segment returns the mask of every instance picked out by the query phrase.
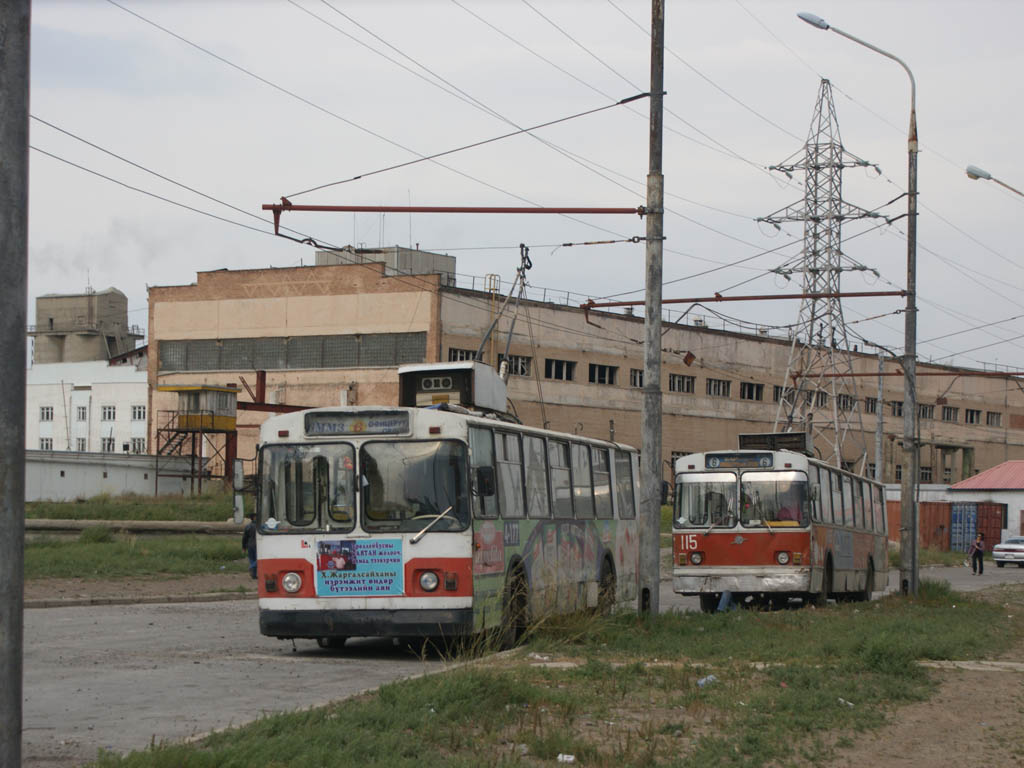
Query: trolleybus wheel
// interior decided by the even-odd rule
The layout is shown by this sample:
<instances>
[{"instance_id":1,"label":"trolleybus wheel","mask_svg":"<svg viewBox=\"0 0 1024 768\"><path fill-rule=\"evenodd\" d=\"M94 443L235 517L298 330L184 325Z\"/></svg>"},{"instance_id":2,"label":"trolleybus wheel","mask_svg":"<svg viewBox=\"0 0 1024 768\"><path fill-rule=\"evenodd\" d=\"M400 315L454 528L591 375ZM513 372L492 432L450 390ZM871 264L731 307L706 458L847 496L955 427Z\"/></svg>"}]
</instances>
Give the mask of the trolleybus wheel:
<instances>
[{"instance_id":1,"label":"trolleybus wheel","mask_svg":"<svg viewBox=\"0 0 1024 768\"><path fill-rule=\"evenodd\" d=\"M527 598L526 581L522 569L518 568L512 572L505 594L501 625L499 635L499 646L503 649L511 648L518 644L526 630Z\"/></svg>"},{"instance_id":2,"label":"trolleybus wheel","mask_svg":"<svg viewBox=\"0 0 1024 768\"><path fill-rule=\"evenodd\" d=\"M874 570L873 561L869 561L864 590L856 595L856 599L860 601L870 601L874 588Z\"/></svg>"},{"instance_id":3,"label":"trolleybus wheel","mask_svg":"<svg viewBox=\"0 0 1024 768\"><path fill-rule=\"evenodd\" d=\"M607 558L602 563L598 589L598 599L597 612L603 616L610 614L615 603L616 591L616 577L613 567Z\"/></svg>"},{"instance_id":4,"label":"trolleybus wheel","mask_svg":"<svg viewBox=\"0 0 1024 768\"><path fill-rule=\"evenodd\" d=\"M821 592L811 595L811 603L819 607L826 605L832 590L832 564L830 557L826 562L823 576Z\"/></svg>"},{"instance_id":5,"label":"trolleybus wheel","mask_svg":"<svg viewBox=\"0 0 1024 768\"><path fill-rule=\"evenodd\" d=\"M713 613L716 611L720 596L713 594L700 594L699 598L701 610L706 613Z\"/></svg>"},{"instance_id":6,"label":"trolleybus wheel","mask_svg":"<svg viewBox=\"0 0 1024 768\"><path fill-rule=\"evenodd\" d=\"M329 649L339 649L343 647L347 639L348 638L341 636L343 637L319 637L315 639L320 648Z\"/></svg>"}]
</instances>

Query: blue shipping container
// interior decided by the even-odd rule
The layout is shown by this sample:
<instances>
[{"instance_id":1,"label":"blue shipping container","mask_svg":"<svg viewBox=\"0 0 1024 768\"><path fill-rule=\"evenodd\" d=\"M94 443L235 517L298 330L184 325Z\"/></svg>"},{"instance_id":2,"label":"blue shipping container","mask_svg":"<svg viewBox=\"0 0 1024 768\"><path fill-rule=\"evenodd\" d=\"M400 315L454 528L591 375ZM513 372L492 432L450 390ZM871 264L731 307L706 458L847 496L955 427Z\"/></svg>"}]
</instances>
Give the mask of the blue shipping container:
<instances>
[{"instance_id":1,"label":"blue shipping container","mask_svg":"<svg viewBox=\"0 0 1024 768\"><path fill-rule=\"evenodd\" d=\"M975 537L977 526L977 502L957 502L952 504L950 533L951 533L950 547L951 551L967 552Z\"/></svg>"}]
</instances>

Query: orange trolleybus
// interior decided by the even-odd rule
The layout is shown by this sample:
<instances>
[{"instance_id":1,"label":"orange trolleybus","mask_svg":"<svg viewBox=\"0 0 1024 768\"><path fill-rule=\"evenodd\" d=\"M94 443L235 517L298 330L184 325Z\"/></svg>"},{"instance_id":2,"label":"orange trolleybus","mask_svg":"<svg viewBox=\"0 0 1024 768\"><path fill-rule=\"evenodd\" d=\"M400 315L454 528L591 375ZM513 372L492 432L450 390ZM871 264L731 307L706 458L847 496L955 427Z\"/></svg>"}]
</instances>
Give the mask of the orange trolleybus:
<instances>
[{"instance_id":1,"label":"orange trolleybus","mask_svg":"<svg viewBox=\"0 0 1024 768\"><path fill-rule=\"evenodd\" d=\"M259 617L261 633L283 639L313 638L325 647L341 645L350 636L451 637L498 629L505 644L515 641L529 620L548 614L625 604L637 601L637 451L621 444L527 427L456 404L438 394L459 389L459 376L436 372L414 366L412 387L430 394L431 407L352 407L320 408L268 418L261 428L258 456L257 540ZM479 363L466 363L463 370L473 374Z\"/></svg>"},{"instance_id":2,"label":"orange trolleybus","mask_svg":"<svg viewBox=\"0 0 1024 768\"><path fill-rule=\"evenodd\" d=\"M886 521L883 488L879 483L829 465L801 453L784 450L738 450L687 454L675 463L675 502L673 528L673 587L678 594L699 596L702 610L714 612L725 590L739 603L782 604L793 598L822 604L827 598L867 600L877 585L885 585L888 567Z\"/></svg>"}]
</instances>

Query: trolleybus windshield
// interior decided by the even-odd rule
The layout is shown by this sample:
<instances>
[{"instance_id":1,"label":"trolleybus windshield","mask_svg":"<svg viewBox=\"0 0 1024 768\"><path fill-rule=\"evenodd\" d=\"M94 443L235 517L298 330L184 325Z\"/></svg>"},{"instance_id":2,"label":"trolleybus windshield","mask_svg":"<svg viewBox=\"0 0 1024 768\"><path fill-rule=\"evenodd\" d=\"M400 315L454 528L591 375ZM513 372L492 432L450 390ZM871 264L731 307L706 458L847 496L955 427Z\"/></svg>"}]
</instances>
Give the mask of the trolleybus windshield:
<instances>
[{"instance_id":1,"label":"trolleybus windshield","mask_svg":"<svg viewBox=\"0 0 1024 768\"><path fill-rule=\"evenodd\" d=\"M310 445L268 445L263 448L260 455L260 522L263 532L284 532L292 529L346 531L352 530L355 524L355 453L352 445L344 443Z\"/></svg>"},{"instance_id":2,"label":"trolleybus windshield","mask_svg":"<svg viewBox=\"0 0 1024 768\"><path fill-rule=\"evenodd\" d=\"M741 524L748 527L772 525L785 527L806 525L809 521L809 507L807 499L807 477L802 471L773 471L769 472L744 472L741 477Z\"/></svg>"},{"instance_id":3,"label":"trolleybus windshield","mask_svg":"<svg viewBox=\"0 0 1024 768\"><path fill-rule=\"evenodd\" d=\"M676 527L705 527L709 526L730 527L735 524L737 517L737 476L732 472L682 474L678 477L676 489Z\"/></svg>"},{"instance_id":4,"label":"trolleybus windshield","mask_svg":"<svg viewBox=\"0 0 1024 768\"><path fill-rule=\"evenodd\" d=\"M368 442L360 448L360 485L362 493L362 526L367 532L394 531L417 533L429 522L451 508L430 530L436 532L465 530L469 524L468 473L467 451L464 444L452 441L392 442Z\"/></svg>"}]
</instances>

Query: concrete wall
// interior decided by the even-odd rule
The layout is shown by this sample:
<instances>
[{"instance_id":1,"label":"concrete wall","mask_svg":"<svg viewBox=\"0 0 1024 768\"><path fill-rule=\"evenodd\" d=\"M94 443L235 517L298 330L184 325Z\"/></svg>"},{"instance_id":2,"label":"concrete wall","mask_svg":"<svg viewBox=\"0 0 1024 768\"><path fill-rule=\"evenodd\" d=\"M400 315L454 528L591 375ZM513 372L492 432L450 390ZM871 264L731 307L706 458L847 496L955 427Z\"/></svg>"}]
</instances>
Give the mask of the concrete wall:
<instances>
[{"instance_id":1,"label":"concrete wall","mask_svg":"<svg viewBox=\"0 0 1024 768\"><path fill-rule=\"evenodd\" d=\"M153 496L156 486L156 457L97 453L55 452L28 450L26 454L26 502L43 501L71 501L81 498L88 498L101 494L119 495L130 493ZM187 478L164 476L164 472L182 474L188 473L188 462L164 457L160 464L159 491L161 495L188 493L189 483Z\"/></svg>"}]
</instances>

